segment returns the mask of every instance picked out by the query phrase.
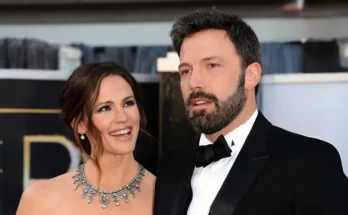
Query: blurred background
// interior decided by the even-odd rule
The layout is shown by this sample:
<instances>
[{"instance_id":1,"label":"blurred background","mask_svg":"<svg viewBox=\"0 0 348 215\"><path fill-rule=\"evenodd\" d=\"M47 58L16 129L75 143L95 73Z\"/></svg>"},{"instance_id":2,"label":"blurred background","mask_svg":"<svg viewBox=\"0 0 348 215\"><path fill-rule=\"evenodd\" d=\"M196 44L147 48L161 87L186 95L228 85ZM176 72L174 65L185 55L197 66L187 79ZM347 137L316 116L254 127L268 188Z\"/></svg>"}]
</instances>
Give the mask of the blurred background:
<instances>
[{"instance_id":1,"label":"blurred background","mask_svg":"<svg viewBox=\"0 0 348 215\"><path fill-rule=\"evenodd\" d=\"M58 102L64 82L74 69L81 64L98 61L116 61L132 72L139 84L144 100L143 105L148 118L147 130L154 138L141 134L138 142L149 142L151 147L138 146L135 153L148 169L156 175L156 166L162 151L179 144L184 144L195 141L196 136L185 119L177 71L178 57L172 50L169 32L175 19L184 14L198 8L215 6L221 10L239 15L247 21L255 31L261 41L263 73L258 100L259 109L273 124L294 132L328 141L336 147L340 153L345 172L348 176L348 135L346 131L348 119L348 19L348 0L342 0L203 0L0 0L0 215L14 215L22 192L32 182L39 179L51 178L76 168L84 159L72 140L71 135L61 119Z\"/></svg>"}]
</instances>

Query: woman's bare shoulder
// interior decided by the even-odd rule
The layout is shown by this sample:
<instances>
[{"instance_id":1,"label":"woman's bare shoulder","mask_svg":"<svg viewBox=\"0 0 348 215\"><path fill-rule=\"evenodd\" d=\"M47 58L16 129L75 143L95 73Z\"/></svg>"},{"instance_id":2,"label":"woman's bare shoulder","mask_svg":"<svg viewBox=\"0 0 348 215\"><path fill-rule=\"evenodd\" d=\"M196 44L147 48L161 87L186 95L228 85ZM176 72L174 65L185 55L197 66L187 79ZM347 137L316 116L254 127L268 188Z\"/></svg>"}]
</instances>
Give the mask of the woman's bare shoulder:
<instances>
[{"instance_id":1,"label":"woman's bare shoulder","mask_svg":"<svg viewBox=\"0 0 348 215\"><path fill-rule=\"evenodd\" d=\"M150 172L147 170L145 170L145 176L143 180L144 186L151 191L154 189L155 185L156 178L155 175L154 175Z\"/></svg>"},{"instance_id":2,"label":"woman's bare shoulder","mask_svg":"<svg viewBox=\"0 0 348 215\"><path fill-rule=\"evenodd\" d=\"M155 181L156 180L156 176L149 171L147 170L145 170L145 174L149 176L147 177L151 178L149 179Z\"/></svg>"},{"instance_id":3,"label":"woman's bare shoulder","mask_svg":"<svg viewBox=\"0 0 348 215\"><path fill-rule=\"evenodd\" d=\"M54 178L45 180L39 180L34 182L25 189L22 194L19 205L17 209L17 215L21 215L24 214L29 215L33 214L38 215L45 212L48 208L56 203L60 199L60 196L64 195L64 191L67 187L67 183L72 185L72 180L73 172L70 172L63 174Z\"/></svg>"}]
</instances>

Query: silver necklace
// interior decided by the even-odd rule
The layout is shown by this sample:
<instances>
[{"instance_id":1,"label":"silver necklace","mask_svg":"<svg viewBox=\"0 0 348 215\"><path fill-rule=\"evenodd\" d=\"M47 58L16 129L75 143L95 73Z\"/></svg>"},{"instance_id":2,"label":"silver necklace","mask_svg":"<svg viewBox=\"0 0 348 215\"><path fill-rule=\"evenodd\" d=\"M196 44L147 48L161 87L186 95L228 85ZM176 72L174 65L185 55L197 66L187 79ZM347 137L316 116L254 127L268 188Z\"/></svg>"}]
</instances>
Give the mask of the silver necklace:
<instances>
[{"instance_id":1,"label":"silver necklace","mask_svg":"<svg viewBox=\"0 0 348 215\"><path fill-rule=\"evenodd\" d=\"M85 175L84 170L85 164L80 165L75 174L72 178L74 179L73 182L75 185L74 189L76 190L80 187L82 187L82 193L81 198L88 198L87 203L90 204L95 197L99 197L99 201L103 209L105 209L110 201L110 200L114 202L116 206L120 206L120 199L123 199L127 204L129 201L129 195L131 195L135 198L136 197L135 193L136 189L140 193L140 186L142 179L145 174L145 168L138 163L139 167L136 175L130 183L116 190L110 191L106 191L100 190L96 188L92 185L90 183L87 179Z\"/></svg>"}]
</instances>

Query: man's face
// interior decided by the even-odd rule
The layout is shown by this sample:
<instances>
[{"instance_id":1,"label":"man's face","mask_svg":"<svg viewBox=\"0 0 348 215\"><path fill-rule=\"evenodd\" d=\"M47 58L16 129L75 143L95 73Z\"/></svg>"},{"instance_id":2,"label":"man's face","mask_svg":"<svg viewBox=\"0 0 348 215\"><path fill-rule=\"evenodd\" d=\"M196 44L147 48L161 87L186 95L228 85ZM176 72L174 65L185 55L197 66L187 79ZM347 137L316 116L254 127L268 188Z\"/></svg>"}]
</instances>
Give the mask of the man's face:
<instances>
[{"instance_id":1,"label":"man's face","mask_svg":"<svg viewBox=\"0 0 348 215\"><path fill-rule=\"evenodd\" d=\"M212 134L220 130L225 127L237 117L243 109L246 102L246 93L244 89L245 77L245 73L241 68L241 60L234 46L225 31L221 30L206 30L195 34L184 39L181 47L179 72L181 77L181 89L185 103L187 116L193 127L198 132L208 134Z\"/></svg>"}]
</instances>

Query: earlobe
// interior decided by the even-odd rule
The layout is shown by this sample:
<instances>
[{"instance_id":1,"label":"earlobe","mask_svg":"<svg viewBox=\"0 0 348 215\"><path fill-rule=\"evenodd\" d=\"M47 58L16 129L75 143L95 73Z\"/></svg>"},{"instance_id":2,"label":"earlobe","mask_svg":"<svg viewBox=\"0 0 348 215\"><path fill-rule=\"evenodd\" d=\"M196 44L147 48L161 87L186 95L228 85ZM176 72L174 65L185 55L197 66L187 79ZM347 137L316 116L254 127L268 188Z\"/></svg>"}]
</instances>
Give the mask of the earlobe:
<instances>
[{"instance_id":1,"label":"earlobe","mask_svg":"<svg viewBox=\"0 0 348 215\"><path fill-rule=\"evenodd\" d=\"M250 90L254 88L259 84L261 78L262 68L261 70L261 65L258 63L252 63L247 67L245 77L245 89Z\"/></svg>"},{"instance_id":2,"label":"earlobe","mask_svg":"<svg viewBox=\"0 0 348 215\"><path fill-rule=\"evenodd\" d=\"M83 123L81 121L78 125L78 132L79 134L83 134L86 133L86 129Z\"/></svg>"},{"instance_id":3,"label":"earlobe","mask_svg":"<svg viewBox=\"0 0 348 215\"><path fill-rule=\"evenodd\" d=\"M86 128L83 123L84 122L79 122L77 126L77 130L79 134L83 134L86 133ZM70 124L72 129L74 129L75 120L73 120Z\"/></svg>"}]
</instances>

